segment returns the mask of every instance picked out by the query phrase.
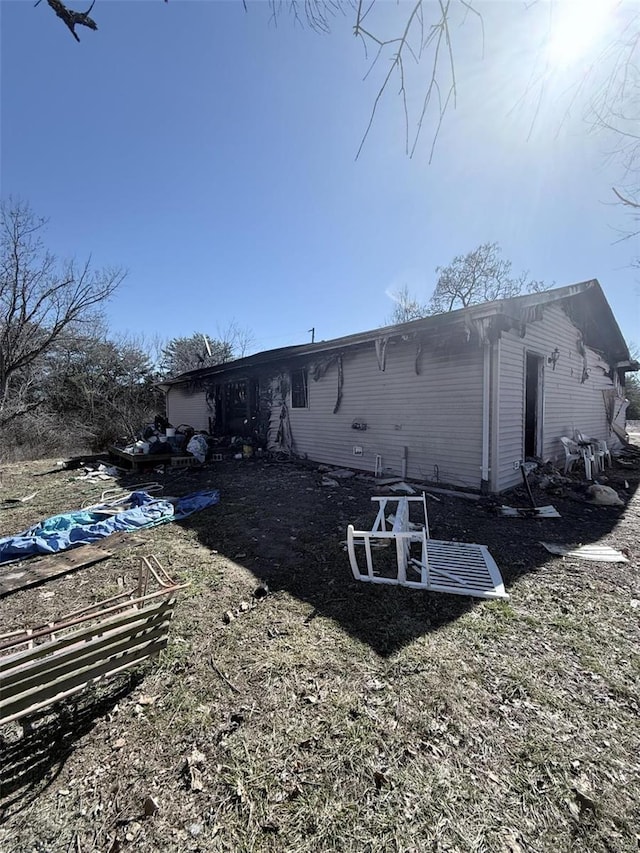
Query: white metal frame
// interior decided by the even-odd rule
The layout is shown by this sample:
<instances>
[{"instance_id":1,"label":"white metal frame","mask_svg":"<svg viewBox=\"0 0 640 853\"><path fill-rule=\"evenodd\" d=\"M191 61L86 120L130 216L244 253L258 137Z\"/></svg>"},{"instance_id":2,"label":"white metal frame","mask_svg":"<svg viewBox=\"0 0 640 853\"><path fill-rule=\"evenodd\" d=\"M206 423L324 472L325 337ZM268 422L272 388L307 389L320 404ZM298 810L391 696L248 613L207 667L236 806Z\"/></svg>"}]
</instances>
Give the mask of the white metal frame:
<instances>
[{"instance_id":1,"label":"white metal frame","mask_svg":"<svg viewBox=\"0 0 640 853\"><path fill-rule=\"evenodd\" d=\"M425 494L416 497L374 496L371 501L378 502L378 511L371 530L357 530L350 524L347 530L347 548L353 575L356 580L486 598L508 598L499 569L485 545L430 539ZM386 577L375 573L372 545L382 540L395 543L397 570L395 577ZM414 526L409 519L411 502L422 507L422 519L420 524ZM361 571L358 561L357 548L364 549L367 570ZM395 516L390 525L386 513L391 504L395 504ZM411 544L419 545L420 557L411 557ZM413 580L406 575L408 570L419 576L419 580Z\"/></svg>"}]
</instances>

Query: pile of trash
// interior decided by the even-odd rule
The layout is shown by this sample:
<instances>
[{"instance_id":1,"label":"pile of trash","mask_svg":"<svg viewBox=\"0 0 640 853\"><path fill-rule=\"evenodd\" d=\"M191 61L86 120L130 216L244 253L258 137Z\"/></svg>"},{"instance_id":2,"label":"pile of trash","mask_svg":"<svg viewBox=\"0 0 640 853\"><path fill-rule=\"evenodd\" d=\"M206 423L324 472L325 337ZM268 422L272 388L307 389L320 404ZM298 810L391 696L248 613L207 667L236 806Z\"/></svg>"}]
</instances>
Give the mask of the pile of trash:
<instances>
[{"instance_id":1,"label":"pile of trash","mask_svg":"<svg viewBox=\"0 0 640 853\"><path fill-rule=\"evenodd\" d=\"M147 424L132 441L119 448L125 453L135 455L163 456L188 453L193 456L202 464L210 457L213 443L211 438L205 431L197 431L191 426L187 424L181 424L177 427L173 427L169 421L161 415L157 415L153 424Z\"/></svg>"},{"instance_id":2,"label":"pile of trash","mask_svg":"<svg viewBox=\"0 0 640 853\"><path fill-rule=\"evenodd\" d=\"M572 485L575 481L575 477L566 474L557 468L550 462L533 462L527 461L526 465L528 478L531 485L549 493L561 495L568 485Z\"/></svg>"}]
</instances>

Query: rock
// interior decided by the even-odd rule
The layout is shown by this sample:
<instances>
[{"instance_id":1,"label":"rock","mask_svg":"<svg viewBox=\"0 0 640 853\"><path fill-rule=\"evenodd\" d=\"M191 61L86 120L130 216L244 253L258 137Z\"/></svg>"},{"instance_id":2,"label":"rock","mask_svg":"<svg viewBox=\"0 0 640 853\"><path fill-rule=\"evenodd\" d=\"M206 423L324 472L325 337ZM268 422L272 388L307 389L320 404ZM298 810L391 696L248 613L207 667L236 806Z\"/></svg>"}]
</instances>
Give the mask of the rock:
<instances>
[{"instance_id":1,"label":"rock","mask_svg":"<svg viewBox=\"0 0 640 853\"><path fill-rule=\"evenodd\" d=\"M338 480L343 479L347 479L351 478L355 476L355 472L347 469L338 469L329 471L330 477Z\"/></svg>"},{"instance_id":2,"label":"rock","mask_svg":"<svg viewBox=\"0 0 640 853\"><path fill-rule=\"evenodd\" d=\"M192 837L198 837L202 832L202 824L198 823L193 823L189 825L189 832Z\"/></svg>"},{"instance_id":3,"label":"rock","mask_svg":"<svg viewBox=\"0 0 640 853\"><path fill-rule=\"evenodd\" d=\"M235 615L234 614L231 610L227 610L223 615L223 620L225 624L229 624L231 622L235 619Z\"/></svg>"},{"instance_id":4,"label":"rock","mask_svg":"<svg viewBox=\"0 0 640 853\"><path fill-rule=\"evenodd\" d=\"M336 487L339 485L338 481L329 477L323 477L321 484L322 487Z\"/></svg>"},{"instance_id":5,"label":"rock","mask_svg":"<svg viewBox=\"0 0 640 853\"><path fill-rule=\"evenodd\" d=\"M264 598L269 594L269 590L268 585L265 583L258 586L254 591L253 596L256 600L260 600Z\"/></svg>"},{"instance_id":6,"label":"rock","mask_svg":"<svg viewBox=\"0 0 640 853\"><path fill-rule=\"evenodd\" d=\"M623 502L615 491L611 487L595 484L588 487L586 491L589 500L593 503L600 506L624 506Z\"/></svg>"},{"instance_id":7,"label":"rock","mask_svg":"<svg viewBox=\"0 0 640 853\"><path fill-rule=\"evenodd\" d=\"M126 833L125 837L127 841L133 841L139 834L142 827L140 823L136 821L132 821L128 826L128 830Z\"/></svg>"}]
</instances>

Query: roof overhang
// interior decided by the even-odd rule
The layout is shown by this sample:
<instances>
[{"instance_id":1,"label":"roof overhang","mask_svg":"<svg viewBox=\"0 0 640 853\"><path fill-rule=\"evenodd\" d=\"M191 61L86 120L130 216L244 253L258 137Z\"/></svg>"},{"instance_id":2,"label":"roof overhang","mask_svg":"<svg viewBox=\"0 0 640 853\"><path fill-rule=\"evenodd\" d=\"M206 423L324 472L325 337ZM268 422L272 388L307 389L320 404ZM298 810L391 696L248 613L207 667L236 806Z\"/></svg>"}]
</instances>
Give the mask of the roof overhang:
<instances>
[{"instance_id":1,"label":"roof overhang","mask_svg":"<svg viewBox=\"0 0 640 853\"><path fill-rule=\"evenodd\" d=\"M388 326L335 339L265 351L211 367L194 370L164 381L159 387L166 391L173 385L200 381L233 371L237 375L260 367L292 362L301 358L316 355L327 355L370 344L382 339L391 340L419 338L436 346L452 341L481 343L497 338L501 332L541 319L545 305L560 304L574 324L580 329L585 344L593 349L603 352L611 364L620 364L620 369L635 370L624 338L598 281L594 279L560 288L476 305L441 314L426 317L406 323Z\"/></svg>"}]
</instances>

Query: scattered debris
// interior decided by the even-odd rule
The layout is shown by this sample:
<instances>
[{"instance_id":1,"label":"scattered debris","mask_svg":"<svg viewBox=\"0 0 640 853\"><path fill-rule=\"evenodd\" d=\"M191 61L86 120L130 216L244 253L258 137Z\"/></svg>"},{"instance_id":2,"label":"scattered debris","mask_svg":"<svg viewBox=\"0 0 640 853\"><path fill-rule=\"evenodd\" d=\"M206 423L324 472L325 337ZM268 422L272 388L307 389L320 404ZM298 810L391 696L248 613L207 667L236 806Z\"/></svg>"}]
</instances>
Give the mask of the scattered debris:
<instances>
[{"instance_id":1,"label":"scattered debris","mask_svg":"<svg viewBox=\"0 0 640 853\"><path fill-rule=\"evenodd\" d=\"M609 546L593 544L582 546L572 546L560 543L554 543L541 541L540 544L550 553L565 557L568 556L583 559L604 562L612 562L616 563L629 562L626 556L619 551Z\"/></svg>"},{"instance_id":2,"label":"scattered debris","mask_svg":"<svg viewBox=\"0 0 640 853\"><path fill-rule=\"evenodd\" d=\"M195 746L186 760L183 772L186 778L188 785L191 791L199 792L204 790L204 784L202 772L206 765L206 756Z\"/></svg>"},{"instance_id":3,"label":"scattered debris","mask_svg":"<svg viewBox=\"0 0 640 853\"><path fill-rule=\"evenodd\" d=\"M557 518L562 517L552 505L537 507L528 481L527 468L524 464L520 464L520 469L523 480L531 506L527 508L513 508L505 506L501 506L500 511L501 515L510 517L537 518Z\"/></svg>"},{"instance_id":4,"label":"scattered debris","mask_svg":"<svg viewBox=\"0 0 640 853\"><path fill-rule=\"evenodd\" d=\"M254 609L263 600L269 595L269 589L266 583L262 583L253 592L251 601L241 600L238 606L233 610L226 610L223 615L223 620L225 624L229 624L242 614Z\"/></svg>"},{"instance_id":5,"label":"scattered debris","mask_svg":"<svg viewBox=\"0 0 640 853\"><path fill-rule=\"evenodd\" d=\"M329 477L323 477L321 483L321 487L336 487L339 485L338 481Z\"/></svg>"},{"instance_id":6,"label":"scattered debris","mask_svg":"<svg viewBox=\"0 0 640 853\"><path fill-rule=\"evenodd\" d=\"M214 671L227 685L231 690L237 694L240 694L240 690L231 682L227 676L217 665L211 656L209 660L211 666Z\"/></svg>"},{"instance_id":7,"label":"scattered debris","mask_svg":"<svg viewBox=\"0 0 640 853\"><path fill-rule=\"evenodd\" d=\"M159 811L160 807L157 799L152 796L148 796L144 799L143 806L143 810L146 817L150 817Z\"/></svg>"},{"instance_id":8,"label":"scattered debris","mask_svg":"<svg viewBox=\"0 0 640 853\"><path fill-rule=\"evenodd\" d=\"M500 513L502 516L528 518L561 518L560 513L551 505L533 508L514 508L502 505L500 508Z\"/></svg>"},{"instance_id":9,"label":"scattered debris","mask_svg":"<svg viewBox=\"0 0 640 853\"><path fill-rule=\"evenodd\" d=\"M416 490L411 486L404 481L389 486L389 490L395 493L399 493L411 495L416 495Z\"/></svg>"},{"instance_id":10,"label":"scattered debris","mask_svg":"<svg viewBox=\"0 0 640 853\"><path fill-rule=\"evenodd\" d=\"M355 477L355 472L348 469L332 469L327 472L331 478L339 480L344 479L349 479Z\"/></svg>"},{"instance_id":11,"label":"scattered debris","mask_svg":"<svg viewBox=\"0 0 640 853\"><path fill-rule=\"evenodd\" d=\"M26 496L21 498L7 498L3 499L0 503L0 510L15 508L21 504L30 501L39 493L36 491Z\"/></svg>"},{"instance_id":12,"label":"scattered debris","mask_svg":"<svg viewBox=\"0 0 640 853\"><path fill-rule=\"evenodd\" d=\"M589 811L595 814L597 811L597 806L593 798L593 792L590 785L581 781L576 784L573 788L576 802L573 806L577 806L577 816L581 816L584 812ZM575 809L570 806L570 809L575 816Z\"/></svg>"}]
</instances>

